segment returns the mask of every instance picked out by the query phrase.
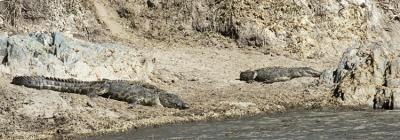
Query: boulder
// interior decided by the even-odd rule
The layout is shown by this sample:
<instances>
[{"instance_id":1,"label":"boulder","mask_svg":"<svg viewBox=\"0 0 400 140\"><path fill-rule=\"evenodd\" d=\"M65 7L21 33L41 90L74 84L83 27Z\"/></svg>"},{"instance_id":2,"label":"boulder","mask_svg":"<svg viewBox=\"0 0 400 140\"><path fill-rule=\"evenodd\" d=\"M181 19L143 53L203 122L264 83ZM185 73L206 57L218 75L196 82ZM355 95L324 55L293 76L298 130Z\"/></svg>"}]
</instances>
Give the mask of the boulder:
<instances>
[{"instance_id":1,"label":"boulder","mask_svg":"<svg viewBox=\"0 0 400 140\"><path fill-rule=\"evenodd\" d=\"M139 80L148 81L153 69L153 59L136 52L134 48L129 48L121 45L108 43L97 44L75 39L66 37L61 33L55 32L57 33L32 33L28 35L15 35L5 38L0 36L0 59L5 61L0 68L0 71L7 71L14 75L40 75L63 78L74 78L83 80L114 79ZM6 68L8 70L1 70Z\"/></svg>"},{"instance_id":2,"label":"boulder","mask_svg":"<svg viewBox=\"0 0 400 140\"><path fill-rule=\"evenodd\" d=\"M7 54L7 42L8 36L6 35L0 35L0 62L4 62L3 61Z\"/></svg>"},{"instance_id":3,"label":"boulder","mask_svg":"<svg viewBox=\"0 0 400 140\"><path fill-rule=\"evenodd\" d=\"M333 77L333 85L335 85L333 92L334 96L338 98L344 105L358 106L367 105L376 109L394 109L400 107L400 99L396 99L400 97L400 60L397 54L380 43L372 43L368 45L350 48L345 51L336 69L332 72L327 72L326 76L321 77L321 81L331 81Z\"/></svg>"},{"instance_id":4,"label":"boulder","mask_svg":"<svg viewBox=\"0 0 400 140\"><path fill-rule=\"evenodd\" d=\"M319 78L320 78L319 83L320 84L333 85L335 81L334 79L334 75L336 75L336 69L334 68L329 68L331 69L327 69L323 71L322 72Z\"/></svg>"}]
</instances>

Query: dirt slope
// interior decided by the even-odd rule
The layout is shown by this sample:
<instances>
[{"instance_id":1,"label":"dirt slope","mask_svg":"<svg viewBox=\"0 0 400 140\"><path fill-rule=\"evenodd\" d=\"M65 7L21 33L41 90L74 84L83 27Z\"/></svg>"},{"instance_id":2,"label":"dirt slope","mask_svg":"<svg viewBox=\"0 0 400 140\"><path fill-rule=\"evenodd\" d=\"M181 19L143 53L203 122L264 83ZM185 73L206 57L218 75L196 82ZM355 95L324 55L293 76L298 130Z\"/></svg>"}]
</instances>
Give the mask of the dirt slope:
<instances>
[{"instance_id":1,"label":"dirt slope","mask_svg":"<svg viewBox=\"0 0 400 140\"><path fill-rule=\"evenodd\" d=\"M92 0L93 4L95 8L96 14L100 21L102 21L105 25L105 26L109 32L110 30L111 35L126 40L133 39L132 34L133 33L128 32L126 27L125 27L118 22L120 20L118 15L117 12L109 8L107 4L100 0Z\"/></svg>"},{"instance_id":2,"label":"dirt slope","mask_svg":"<svg viewBox=\"0 0 400 140\"><path fill-rule=\"evenodd\" d=\"M266 0L228 0L224 1L214 0L204 0L196 1L176 0L172 1L150 0L145 1L101 0L92 1L80 0L53 1L47 0L36 3L26 0L0 1L0 16L2 23L0 30L11 33L15 33L39 31L43 32L56 31L62 31L78 38L95 41L124 41L146 47L153 46L147 42L159 42L168 43L168 46L177 46L181 47L200 46L228 48L238 48L255 49L266 54L283 55L294 58L308 58L335 57L340 56L346 47L371 41L382 41L398 49L398 38L400 22L399 18L399 1L387 0L360 0L322 1L308 0L300 1L284 0L280 1Z\"/></svg>"}]
</instances>

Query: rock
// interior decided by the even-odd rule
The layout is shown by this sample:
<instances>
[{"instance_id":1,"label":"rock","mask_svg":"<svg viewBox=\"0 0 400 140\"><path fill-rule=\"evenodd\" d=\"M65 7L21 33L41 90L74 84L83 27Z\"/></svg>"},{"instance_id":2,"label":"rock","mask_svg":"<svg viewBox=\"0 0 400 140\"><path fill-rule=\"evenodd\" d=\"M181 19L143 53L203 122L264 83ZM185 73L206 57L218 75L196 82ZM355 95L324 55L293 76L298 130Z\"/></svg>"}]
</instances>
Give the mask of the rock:
<instances>
[{"instance_id":1,"label":"rock","mask_svg":"<svg viewBox=\"0 0 400 140\"><path fill-rule=\"evenodd\" d=\"M8 36L6 35L0 35L0 63L3 62L3 61L7 54L7 42Z\"/></svg>"},{"instance_id":2,"label":"rock","mask_svg":"<svg viewBox=\"0 0 400 140\"><path fill-rule=\"evenodd\" d=\"M332 85L334 84L334 76L336 73L336 69L334 68L330 68L332 69L327 69L322 72L320 77L319 84L323 84Z\"/></svg>"},{"instance_id":3,"label":"rock","mask_svg":"<svg viewBox=\"0 0 400 140\"><path fill-rule=\"evenodd\" d=\"M153 67L154 61L149 57L145 57L138 53L133 49L121 45L108 43L100 44L96 44L62 36L63 35L57 32L52 34L52 38L48 33L32 33L28 35L16 35L6 38L4 42L8 42L6 47L0 45L0 51L6 49L6 58L4 64L0 66L0 71L9 71L14 75L40 75L64 78L75 78L83 80L96 80L104 78L115 80L113 79L139 80L148 81L149 78L154 68ZM3 70L5 66L8 70ZM0 42L2 42L1 38L0 36Z\"/></svg>"},{"instance_id":4,"label":"rock","mask_svg":"<svg viewBox=\"0 0 400 140\"><path fill-rule=\"evenodd\" d=\"M386 86L392 88L396 88L400 86L400 58L393 58L395 59L390 62L390 68L389 66L388 72L386 76Z\"/></svg>"},{"instance_id":5,"label":"rock","mask_svg":"<svg viewBox=\"0 0 400 140\"><path fill-rule=\"evenodd\" d=\"M2 16L0 16L0 27L1 29L4 24L4 21Z\"/></svg>"},{"instance_id":6,"label":"rock","mask_svg":"<svg viewBox=\"0 0 400 140\"><path fill-rule=\"evenodd\" d=\"M45 46L49 46L54 44L53 37L46 33L38 33L34 32L36 33L31 33L30 35L31 37L35 37L37 40L37 41L41 43Z\"/></svg>"},{"instance_id":7,"label":"rock","mask_svg":"<svg viewBox=\"0 0 400 140\"><path fill-rule=\"evenodd\" d=\"M60 45L64 42L64 38L62 34L59 32L55 32L52 34L53 40L53 44L52 45L59 47L60 47Z\"/></svg>"},{"instance_id":8,"label":"rock","mask_svg":"<svg viewBox=\"0 0 400 140\"><path fill-rule=\"evenodd\" d=\"M399 66L400 60L396 56L396 52L392 51L379 43L372 43L365 46L355 47L350 48L344 53L335 73L333 73L334 83L338 85L334 88L334 96L338 97L342 101L343 105L368 105L377 109L392 109L400 107L400 100L396 99L400 97L399 91L400 85L400 71ZM321 77L322 80L331 79L327 78Z\"/></svg>"},{"instance_id":9,"label":"rock","mask_svg":"<svg viewBox=\"0 0 400 140\"><path fill-rule=\"evenodd\" d=\"M15 69L17 74L23 71L29 70L29 65L31 61L31 59L35 58L36 55L41 54L46 54L46 52L43 48L41 43L40 43L34 38L27 36L20 35L17 35L9 37L8 41L7 54L7 61L8 65L18 67L20 68L16 69Z\"/></svg>"},{"instance_id":10,"label":"rock","mask_svg":"<svg viewBox=\"0 0 400 140\"><path fill-rule=\"evenodd\" d=\"M89 76L91 71L94 69L92 68L87 64L81 61L77 61L79 62L74 63L71 65L70 66L68 70L69 74L73 75L77 77L85 77ZM93 77L88 77L91 79L96 79L95 75L91 75Z\"/></svg>"}]
</instances>

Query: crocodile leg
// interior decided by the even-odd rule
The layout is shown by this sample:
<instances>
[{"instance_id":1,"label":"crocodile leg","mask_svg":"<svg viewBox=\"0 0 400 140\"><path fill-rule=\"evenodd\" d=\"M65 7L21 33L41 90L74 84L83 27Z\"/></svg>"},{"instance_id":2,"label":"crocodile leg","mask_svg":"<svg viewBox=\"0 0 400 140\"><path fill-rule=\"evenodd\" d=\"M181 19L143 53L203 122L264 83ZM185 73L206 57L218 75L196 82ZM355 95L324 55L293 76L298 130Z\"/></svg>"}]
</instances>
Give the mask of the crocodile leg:
<instances>
[{"instance_id":1,"label":"crocodile leg","mask_svg":"<svg viewBox=\"0 0 400 140\"><path fill-rule=\"evenodd\" d=\"M95 90L91 89L92 90L88 91L87 96L89 96L91 98L97 97L98 95Z\"/></svg>"},{"instance_id":2,"label":"crocodile leg","mask_svg":"<svg viewBox=\"0 0 400 140\"><path fill-rule=\"evenodd\" d=\"M254 80L249 80L245 82L250 84L256 81Z\"/></svg>"},{"instance_id":3,"label":"crocodile leg","mask_svg":"<svg viewBox=\"0 0 400 140\"><path fill-rule=\"evenodd\" d=\"M128 109L133 109L139 102L139 100L135 97L128 97L127 101L128 103Z\"/></svg>"},{"instance_id":4,"label":"crocodile leg","mask_svg":"<svg viewBox=\"0 0 400 140\"><path fill-rule=\"evenodd\" d=\"M144 103L145 105L152 106L156 106L163 107L163 105L162 105L160 100L159 97L160 96L156 96L149 98L145 98Z\"/></svg>"}]
</instances>

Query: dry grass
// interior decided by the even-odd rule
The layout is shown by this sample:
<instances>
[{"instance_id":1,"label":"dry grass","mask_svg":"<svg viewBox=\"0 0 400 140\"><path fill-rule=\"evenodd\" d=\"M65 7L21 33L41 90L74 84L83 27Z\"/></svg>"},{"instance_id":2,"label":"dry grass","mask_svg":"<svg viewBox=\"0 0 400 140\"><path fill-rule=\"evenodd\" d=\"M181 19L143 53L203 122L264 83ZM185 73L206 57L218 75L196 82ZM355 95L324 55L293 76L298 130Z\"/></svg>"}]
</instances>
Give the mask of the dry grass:
<instances>
[{"instance_id":1,"label":"dry grass","mask_svg":"<svg viewBox=\"0 0 400 140\"><path fill-rule=\"evenodd\" d=\"M2 1L0 2L0 6L2 10L0 11L0 15L4 15L2 17L5 22L5 24L8 24L14 26L18 23L22 16L22 7L21 0L5 0L7 1Z\"/></svg>"}]
</instances>

